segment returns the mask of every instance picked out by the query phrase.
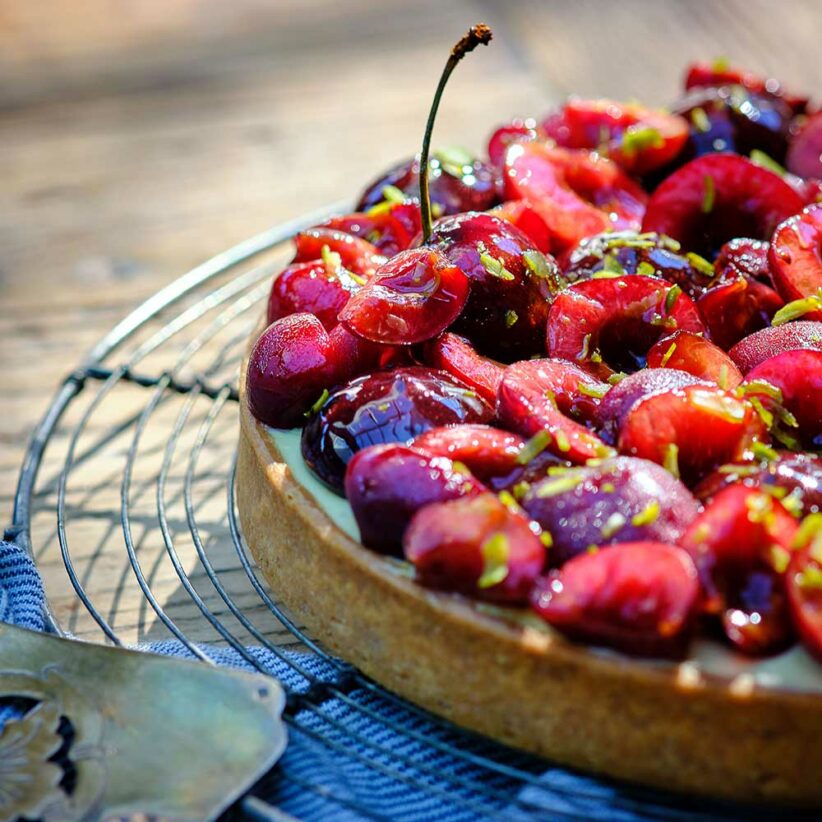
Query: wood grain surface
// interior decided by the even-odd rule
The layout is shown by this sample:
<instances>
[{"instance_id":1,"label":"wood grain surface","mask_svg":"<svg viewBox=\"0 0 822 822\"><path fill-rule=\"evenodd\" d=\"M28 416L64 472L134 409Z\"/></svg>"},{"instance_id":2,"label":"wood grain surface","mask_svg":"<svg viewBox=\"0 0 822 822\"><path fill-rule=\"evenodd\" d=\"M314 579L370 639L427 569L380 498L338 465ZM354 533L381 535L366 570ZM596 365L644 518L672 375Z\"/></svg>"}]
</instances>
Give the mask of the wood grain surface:
<instances>
[{"instance_id":1,"label":"wood grain surface","mask_svg":"<svg viewBox=\"0 0 822 822\"><path fill-rule=\"evenodd\" d=\"M449 46L469 24L483 19L495 28L496 40L461 66L444 98L434 142L480 148L493 125L515 114L537 114L568 93L636 98L661 105L675 96L684 64L694 58L727 57L813 94L822 89L822 68L818 56L819 0L693 0L564 0L369 2L221 0L54 0L37 3L0 0L0 336L0 357L6 390L0 415L0 511L5 521L11 517L11 499L27 438L57 387L95 341L140 301L209 256L279 221L356 193L377 171L416 150L430 96ZM86 460L86 480L69 487L67 502L84 513L84 521L72 535L78 570L126 641L166 636L126 569L117 510L125 448L112 431L146 401L139 388L124 388L106 416L108 448ZM100 637L67 583L55 540L53 505L62 453L45 462L33 543L56 611L62 622L82 636ZM197 637L201 618L164 554L144 554L155 594ZM168 402L151 420L158 460L179 408ZM238 605L266 611L226 554L222 568L230 581L236 570ZM153 520L153 485L146 484L146 520L141 522L140 477L135 477L134 537ZM226 533L224 500L207 536L219 562ZM229 406L214 424L229 438L237 423ZM170 473L167 492L183 494L182 477ZM198 469L207 485L212 454L206 452ZM189 544L181 555L201 577L193 550ZM179 530L188 531L182 507Z\"/></svg>"}]
</instances>

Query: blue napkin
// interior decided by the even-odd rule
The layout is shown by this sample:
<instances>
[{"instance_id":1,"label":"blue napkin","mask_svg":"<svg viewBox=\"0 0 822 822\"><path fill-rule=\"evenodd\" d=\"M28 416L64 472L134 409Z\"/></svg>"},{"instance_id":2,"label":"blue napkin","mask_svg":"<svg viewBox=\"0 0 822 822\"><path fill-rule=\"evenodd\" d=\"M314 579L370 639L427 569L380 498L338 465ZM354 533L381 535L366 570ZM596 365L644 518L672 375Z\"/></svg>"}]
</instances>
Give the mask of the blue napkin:
<instances>
[{"instance_id":1,"label":"blue napkin","mask_svg":"<svg viewBox=\"0 0 822 822\"><path fill-rule=\"evenodd\" d=\"M612 787L556 768L537 775L523 788L522 781L491 772L436 746L456 744L474 754L493 757L499 764L533 770L536 760L432 722L368 689L357 689L341 697L326 699L314 709L299 710L289 728L290 743L281 761L265 779L260 792L271 803L302 820L358 820L377 817L391 820L457 822L489 815L512 820L573 818L580 819L634 820L647 817L626 811ZM15 544L0 542L0 620L37 630L45 629L43 586L32 560ZM285 651L285 661L264 648L249 648L251 656L291 691L304 691L310 684L288 662L297 662L311 677L330 682L335 670L330 663L307 653ZM217 663L253 671L247 661L234 650L201 648ZM179 642L162 642L143 648L156 653L192 656ZM368 716L368 711L402 727L404 734ZM11 714L0 710L0 727Z\"/></svg>"}]
</instances>

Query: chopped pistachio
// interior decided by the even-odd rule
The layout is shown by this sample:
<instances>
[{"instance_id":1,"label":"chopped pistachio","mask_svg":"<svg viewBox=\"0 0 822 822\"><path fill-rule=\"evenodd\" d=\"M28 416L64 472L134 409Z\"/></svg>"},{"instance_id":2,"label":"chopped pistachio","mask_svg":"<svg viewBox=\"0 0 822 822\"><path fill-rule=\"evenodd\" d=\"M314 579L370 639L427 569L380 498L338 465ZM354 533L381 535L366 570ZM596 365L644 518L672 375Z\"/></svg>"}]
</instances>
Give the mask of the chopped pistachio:
<instances>
[{"instance_id":1,"label":"chopped pistachio","mask_svg":"<svg viewBox=\"0 0 822 822\"><path fill-rule=\"evenodd\" d=\"M543 430L539 431L526 442L517 456L516 461L518 465L526 465L546 449L553 439L548 431Z\"/></svg>"},{"instance_id":2,"label":"chopped pistachio","mask_svg":"<svg viewBox=\"0 0 822 822\"><path fill-rule=\"evenodd\" d=\"M526 495L530 488L530 483L524 480L517 483L513 486L512 491L513 495L516 500L521 500Z\"/></svg>"},{"instance_id":3,"label":"chopped pistachio","mask_svg":"<svg viewBox=\"0 0 822 822\"><path fill-rule=\"evenodd\" d=\"M678 298L682 293L682 289L679 285L675 284L667 290L665 301L665 309L668 314L672 311Z\"/></svg>"},{"instance_id":4,"label":"chopped pistachio","mask_svg":"<svg viewBox=\"0 0 822 822\"><path fill-rule=\"evenodd\" d=\"M550 481L543 481L537 488L535 493L538 498L549 498L573 490L583 482L585 475L581 472L568 472L566 475Z\"/></svg>"},{"instance_id":5,"label":"chopped pistachio","mask_svg":"<svg viewBox=\"0 0 822 822\"><path fill-rule=\"evenodd\" d=\"M672 342L664 354L660 361L660 366L665 367L675 352L677 348L676 342Z\"/></svg>"},{"instance_id":6,"label":"chopped pistachio","mask_svg":"<svg viewBox=\"0 0 822 822\"><path fill-rule=\"evenodd\" d=\"M505 324L507 328L511 328L518 320L518 315L516 311L510 309L505 312Z\"/></svg>"},{"instance_id":7,"label":"chopped pistachio","mask_svg":"<svg viewBox=\"0 0 822 822\"><path fill-rule=\"evenodd\" d=\"M787 173L786 169L766 153L758 149L753 149L750 153L750 158L753 163L778 175L784 177Z\"/></svg>"},{"instance_id":8,"label":"chopped pistachio","mask_svg":"<svg viewBox=\"0 0 822 822\"><path fill-rule=\"evenodd\" d=\"M540 539L543 544L547 549L553 547L553 538L551 532L547 530L543 530L540 535Z\"/></svg>"},{"instance_id":9,"label":"chopped pistachio","mask_svg":"<svg viewBox=\"0 0 822 822\"><path fill-rule=\"evenodd\" d=\"M578 389L581 394L594 398L603 398L610 388L604 385L590 385L579 381L578 385Z\"/></svg>"},{"instance_id":10,"label":"chopped pistachio","mask_svg":"<svg viewBox=\"0 0 822 822\"><path fill-rule=\"evenodd\" d=\"M756 458L760 460L769 462L777 459L778 457L776 450L764 443L756 441L751 444L751 450Z\"/></svg>"},{"instance_id":11,"label":"chopped pistachio","mask_svg":"<svg viewBox=\"0 0 822 822\"><path fill-rule=\"evenodd\" d=\"M623 132L622 149L626 156L633 156L639 152L649 148L658 148L664 145L664 138L658 129L651 127L632 127Z\"/></svg>"},{"instance_id":12,"label":"chopped pistachio","mask_svg":"<svg viewBox=\"0 0 822 822\"><path fill-rule=\"evenodd\" d=\"M565 453L569 451L571 447L567 436L562 430L556 431L555 437L558 449L562 452Z\"/></svg>"},{"instance_id":13,"label":"chopped pistachio","mask_svg":"<svg viewBox=\"0 0 822 822\"><path fill-rule=\"evenodd\" d=\"M477 587L481 589L489 588L502 582L507 578L509 571L507 563L510 551L509 541L505 533L497 532L486 539L481 546L481 552L484 561L483 572L477 582Z\"/></svg>"},{"instance_id":14,"label":"chopped pistachio","mask_svg":"<svg viewBox=\"0 0 822 822\"><path fill-rule=\"evenodd\" d=\"M704 275L712 278L715 274L714 268L709 261L700 255L694 252L688 252L685 256L691 266Z\"/></svg>"},{"instance_id":15,"label":"chopped pistachio","mask_svg":"<svg viewBox=\"0 0 822 822\"><path fill-rule=\"evenodd\" d=\"M787 303L778 310L774 315L771 322L772 326L779 326L803 316L809 313L822 309L822 289L819 289L817 294L806 297Z\"/></svg>"},{"instance_id":16,"label":"chopped pistachio","mask_svg":"<svg viewBox=\"0 0 822 822\"><path fill-rule=\"evenodd\" d=\"M680 477L680 472L678 460L679 452L678 446L674 443L668 443L665 450L663 461L663 467L674 476L678 478Z\"/></svg>"},{"instance_id":17,"label":"chopped pistachio","mask_svg":"<svg viewBox=\"0 0 822 822\"><path fill-rule=\"evenodd\" d=\"M714 178L710 175L704 175L703 180L703 197L701 209L704 214L708 214L713 210L716 195Z\"/></svg>"},{"instance_id":18,"label":"chopped pistachio","mask_svg":"<svg viewBox=\"0 0 822 822\"><path fill-rule=\"evenodd\" d=\"M637 265L636 272L638 275L649 276L655 276L657 272L656 268L651 264L646 261L642 261Z\"/></svg>"},{"instance_id":19,"label":"chopped pistachio","mask_svg":"<svg viewBox=\"0 0 822 822\"><path fill-rule=\"evenodd\" d=\"M306 417L312 416L318 413L329 397L329 391L326 387L323 391L321 395L304 415Z\"/></svg>"},{"instance_id":20,"label":"chopped pistachio","mask_svg":"<svg viewBox=\"0 0 822 822\"><path fill-rule=\"evenodd\" d=\"M626 516L618 512L613 512L600 529L601 534L604 539L609 539L615 535L620 530L624 527L627 522Z\"/></svg>"},{"instance_id":21,"label":"chopped pistachio","mask_svg":"<svg viewBox=\"0 0 822 822\"><path fill-rule=\"evenodd\" d=\"M499 279L506 281L514 281L515 277L504 265L501 259L496 259L486 252L480 253L480 261L488 274Z\"/></svg>"},{"instance_id":22,"label":"chopped pistachio","mask_svg":"<svg viewBox=\"0 0 822 822\"><path fill-rule=\"evenodd\" d=\"M645 506L643 510L634 515L631 520L632 524L637 527L651 524L657 520L660 514L661 508L658 501L653 500Z\"/></svg>"},{"instance_id":23,"label":"chopped pistachio","mask_svg":"<svg viewBox=\"0 0 822 822\"><path fill-rule=\"evenodd\" d=\"M705 111L702 107L697 107L691 111L690 117L691 121L698 132L703 133L709 132L711 128L711 123Z\"/></svg>"}]
</instances>

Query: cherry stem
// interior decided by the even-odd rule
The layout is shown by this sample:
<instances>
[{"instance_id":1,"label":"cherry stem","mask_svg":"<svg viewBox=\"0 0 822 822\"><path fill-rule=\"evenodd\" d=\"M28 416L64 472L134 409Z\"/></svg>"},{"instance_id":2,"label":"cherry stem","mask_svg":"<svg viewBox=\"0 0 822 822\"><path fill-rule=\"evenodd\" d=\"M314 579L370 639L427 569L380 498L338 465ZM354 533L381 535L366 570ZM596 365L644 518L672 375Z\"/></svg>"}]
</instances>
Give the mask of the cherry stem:
<instances>
[{"instance_id":1,"label":"cherry stem","mask_svg":"<svg viewBox=\"0 0 822 822\"><path fill-rule=\"evenodd\" d=\"M486 45L492 40L492 31L487 25L480 23L471 27L466 33L453 47L439 80L429 113L423 140L420 160L419 173L421 220L424 244L428 244L432 231L431 205L429 190L428 170L431 138L435 119L444 89L453 70L464 56L481 44Z\"/></svg>"}]
</instances>

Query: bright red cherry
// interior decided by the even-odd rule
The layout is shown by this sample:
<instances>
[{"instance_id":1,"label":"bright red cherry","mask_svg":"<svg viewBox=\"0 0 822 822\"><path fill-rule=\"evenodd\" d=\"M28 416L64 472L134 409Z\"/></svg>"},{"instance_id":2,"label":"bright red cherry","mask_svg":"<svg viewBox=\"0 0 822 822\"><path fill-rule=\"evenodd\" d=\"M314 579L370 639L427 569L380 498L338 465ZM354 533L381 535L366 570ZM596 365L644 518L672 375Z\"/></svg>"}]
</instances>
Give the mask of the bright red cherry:
<instances>
[{"instance_id":1,"label":"bright red cherry","mask_svg":"<svg viewBox=\"0 0 822 822\"><path fill-rule=\"evenodd\" d=\"M412 201L386 203L384 209L373 208L367 213L354 213L330 218L322 226L344 232L366 240L374 245L378 251L388 257L408 248L420 229L419 212L419 204Z\"/></svg>"},{"instance_id":2,"label":"bright red cherry","mask_svg":"<svg viewBox=\"0 0 822 822\"><path fill-rule=\"evenodd\" d=\"M647 363L650 368L673 368L688 372L698 378L712 381L724 389L733 389L742 382L743 376L732 360L721 348L699 335L686 331L678 331L670 336L660 340L648 350Z\"/></svg>"},{"instance_id":3,"label":"bright red cherry","mask_svg":"<svg viewBox=\"0 0 822 822\"><path fill-rule=\"evenodd\" d=\"M314 227L299 233L295 236L296 253L293 262L304 262L322 259L324 253L332 252L339 255L342 266L349 271L362 277L370 277L385 260L373 244L343 231L322 227Z\"/></svg>"},{"instance_id":4,"label":"bright red cherry","mask_svg":"<svg viewBox=\"0 0 822 822\"><path fill-rule=\"evenodd\" d=\"M750 335L741 340L730 349L729 354L743 373L747 373L761 363L775 355L787 351L802 349L811 349L822 350L822 322L806 321L800 320L783 325L765 328Z\"/></svg>"},{"instance_id":5,"label":"bright red cherry","mask_svg":"<svg viewBox=\"0 0 822 822\"><path fill-rule=\"evenodd\" d=\"M805 648L822 664L822 552L817 545L808 549L794 552L786 574L787 593L793 622Z\"/></svg>"},{"instance_id":6,"label":"bright red cherry","mask_svg":"<svg viewBox=\"0 0 822 822\"><path fill-rule=\"evenodd\" d=\"M508 200L488 212L499 217L510 223L527 237L537 249L545 254L549 252L552 244L550 230L540 215L525 200Z\"/></svg>"},{"instance_id":7,"label":"bright red cherry","mask_svg":"<svg viewBox=\"0 0 822 822\"><path fill-rule=\"evenodd\" d=\"M451 332L447 332L426 344L424 351L424 358L427 364L447 372L473 389L488 402L495 406L499 386L505 367L501 364L479 354L467 339Z\"/></svg>"},{"instance_id":8,"label":"bright red cherry","mask_svg":"<svg viewBox=\"0 0 822 822\"><path fill-rule=\"evenodd\" d=\"M777 227L772 240L769 252L769 260L775 286L786 301L804 300L788 318L800 317L805 320L822 320L822 203L806 207L801 213L791 217Z\"/></svg>"}]
</instances>

